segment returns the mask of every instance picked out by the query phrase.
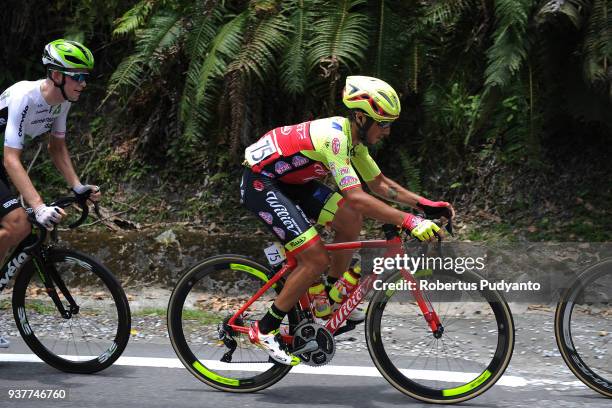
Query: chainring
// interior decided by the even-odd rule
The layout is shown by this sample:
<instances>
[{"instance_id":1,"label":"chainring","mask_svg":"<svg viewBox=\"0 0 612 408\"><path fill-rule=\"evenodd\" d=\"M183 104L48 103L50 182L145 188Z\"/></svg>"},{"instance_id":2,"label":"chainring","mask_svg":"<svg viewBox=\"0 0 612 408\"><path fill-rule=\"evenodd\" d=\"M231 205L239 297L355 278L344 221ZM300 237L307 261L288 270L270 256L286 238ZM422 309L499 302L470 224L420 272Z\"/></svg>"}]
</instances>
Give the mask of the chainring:
<instances>
[{"instance_id":1,"label":"chainring","mask_svg":"<svg viewBox=\"0 0 612 408\"><path fill-rule=\"evenodd\" d=\"M306 352L298 355L304 364L311 366L321 366L329 363L332 359L335 353L335 340L333 335L322 325L314 323L305 320L296 327L293 337L292 349L296 350L303 346L311 340L315 340L318 346L317 349L311 352Z\"/></svg>"}]
</instances>

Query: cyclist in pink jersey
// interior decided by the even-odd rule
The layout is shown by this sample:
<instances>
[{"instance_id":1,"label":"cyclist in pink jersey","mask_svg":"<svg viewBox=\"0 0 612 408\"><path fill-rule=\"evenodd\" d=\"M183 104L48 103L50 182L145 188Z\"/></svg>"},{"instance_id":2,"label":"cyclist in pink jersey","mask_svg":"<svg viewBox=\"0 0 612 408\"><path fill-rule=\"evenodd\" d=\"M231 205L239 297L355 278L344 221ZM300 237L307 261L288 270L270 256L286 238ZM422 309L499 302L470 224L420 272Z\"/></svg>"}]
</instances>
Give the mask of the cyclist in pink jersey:
<instances>
[{"instance_id":1,"label":"cyclist in pink jersey","mask_svg":"<svg viewBox=\"0 0 612 408\"><path fill-rule=\"evenodd\" d=\"M400 226L420 240L429 240L436 237L440 227L430 221L392 207L362 189L360 176L372 192L384 199L408 205L423 211L430 217L454 211L450 204L442 201L434 202L409 191L394 181L383 175L368 151L368 147L379 142L390 133L390 124L399 117L401 107L398 96L391 86L379 79L362 76L348 76L343 93L343 101L350 110L349 118L331 117L273 129L245 150L245 169L241 182L241 202L263 222L296 257L298 264L265 316L251 327L249 335L251 341L266 350L275 361L293 365L298 364L300 360L283 349L279 340L279 327L286 314L328 267L331 280L340 277L349 265L351 254L337 252L330 258L315 228L314 222L334 229L336 242L356 240L362 227L363 216ZM336 192L321 182L328 174L332 175L340 191ZM351 316L352 320L363 321L363 316Z\"/></svg>"}]
</instances>

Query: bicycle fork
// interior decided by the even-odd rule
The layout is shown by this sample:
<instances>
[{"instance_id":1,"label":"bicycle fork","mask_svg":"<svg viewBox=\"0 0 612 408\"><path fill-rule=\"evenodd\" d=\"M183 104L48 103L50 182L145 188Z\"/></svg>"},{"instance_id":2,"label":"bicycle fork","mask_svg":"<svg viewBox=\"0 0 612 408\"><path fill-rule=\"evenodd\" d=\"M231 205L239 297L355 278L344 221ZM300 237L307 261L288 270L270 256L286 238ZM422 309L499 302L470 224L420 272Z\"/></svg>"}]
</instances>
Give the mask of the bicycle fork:
<instances>
[{"instance_id":1,"label":"bicycle fork","mask_svg":"<svg viewBox=\"0 0 612 408\"><path fill-rule=\"evenodd\" d=\"M445 328L442 325L440 320L431 303L421 291L415 278L408 270L402 268L401 273L402 277L412 286L411 292L421 311L425 320L429 326L435 338L441 338Z\"/></svg>"},{"instance_id":2,"label":"bicycle fork","mask_svg":"<svg viewBox=\"0 0 612 408\"><path fill-rule=\"evenodd\" d=\"M33 263L37 273L44 284L46 292L53 302L60 314L65 319L69 319L74 315L78 314L80 308L70 293L53 264L49 262L45 262L44 256L38 255L33 255ZM56 284L61 293L68 302L69 306L69 310L66 309L63 303L60 299L55 286Z\"/></svg>"}]
</instances>

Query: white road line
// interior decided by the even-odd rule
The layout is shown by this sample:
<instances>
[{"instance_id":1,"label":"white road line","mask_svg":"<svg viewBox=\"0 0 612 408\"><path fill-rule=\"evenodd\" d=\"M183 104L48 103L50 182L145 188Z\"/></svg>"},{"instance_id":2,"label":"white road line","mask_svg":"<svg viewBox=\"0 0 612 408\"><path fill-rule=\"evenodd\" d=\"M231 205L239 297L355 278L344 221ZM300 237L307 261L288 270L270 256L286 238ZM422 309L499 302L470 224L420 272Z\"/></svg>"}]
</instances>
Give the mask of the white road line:
<instances>
[{"instance_id":1,"label":"white road line","mask_svg":"<svg viewBox=\"0 0 612 408\"><path fill-rule=\"evenodd\" d=\"M319 367L312 367L300 364L292 369L290 373L297 374L330 375L372 377L383 377L375 367L359 366L326 365ZM461 383L469 381L475 378L478 374L474 373L400 369L401 372L410 378L425 380L438 380ZM113 364L127 366L167 368L185 368L178 358L133 357L122 356ZM517 376L504 375L496 384L509 387L520 387L540 385L583 386L580 381L561 381L549 379L529 379ZM230 371L240 370L245 371L261 371L266 369L271 365L263 364L227 364L211 360L206 360L201 362L211 369L222 369ZM42 362L38 357L32 354L8 354L0 353L0 362L13 362L36 363ZM80 359L90 359L96 357L79 356ZM78 356L67 356L73 360Z\"/></svg>"}]
</instances>

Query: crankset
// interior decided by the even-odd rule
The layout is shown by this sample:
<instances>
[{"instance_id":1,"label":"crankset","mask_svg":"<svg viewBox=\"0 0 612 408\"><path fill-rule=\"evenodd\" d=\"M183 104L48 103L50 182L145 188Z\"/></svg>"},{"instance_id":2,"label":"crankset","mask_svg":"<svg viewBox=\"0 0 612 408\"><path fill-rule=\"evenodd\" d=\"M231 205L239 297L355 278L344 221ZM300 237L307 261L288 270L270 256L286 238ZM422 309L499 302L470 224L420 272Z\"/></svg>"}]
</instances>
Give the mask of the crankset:
<instances>
[{"instance_id":1,"label":"crankset","mask_svg":"<svg viewBox=\"0 0 612 408\"><path fill-rule=\"evenodd\" d=\"M320 366L329 363L332 359L335 353L335 342L334 337L324 326L314 323L308 321L304 321L297 326L293 335L292 354L298 355L304 364L312 366Z\"/></svg>"}]
</instances>

